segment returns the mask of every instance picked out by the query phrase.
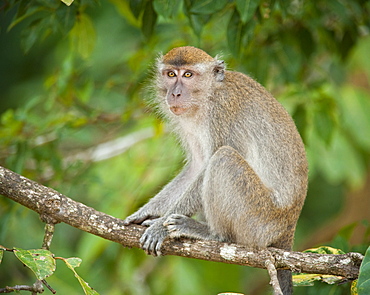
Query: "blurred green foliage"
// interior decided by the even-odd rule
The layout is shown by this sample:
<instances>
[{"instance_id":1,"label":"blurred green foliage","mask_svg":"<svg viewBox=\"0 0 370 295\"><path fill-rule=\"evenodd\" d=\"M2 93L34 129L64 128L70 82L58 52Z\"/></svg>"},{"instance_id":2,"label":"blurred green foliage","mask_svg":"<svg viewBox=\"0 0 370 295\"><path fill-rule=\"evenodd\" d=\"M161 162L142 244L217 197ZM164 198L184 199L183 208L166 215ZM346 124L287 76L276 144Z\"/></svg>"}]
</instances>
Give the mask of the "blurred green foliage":
<instances>
[{"instance_id":1,"label":"blurred green foliage","mask_svg":"<svg viewBox=\"0 0 370 295\"><path fill-rule=\"evenodd\" d=\"M297 229L296 248L308 242L313 234L328 223L341 211L348 192L363 188L369 173L370 145L370 2L363 0L294 1L276 0L255 1L205 0L126 0L94 1L76 0L69 6L58 0L0 0L0 164L27 177L56 189L68 196L114 216L124 218L157 192L182 166L182 155L173 137L165 132L162 123L148 108L151 67L159 53L181 45L199 46L212 55L221 54L230 68L249 74L269 89L292 115L305 142L310 166L310 187L308 197ZM79 256L83 261L78 273L100 294L216 294L222 291L233 291L248 294L269 294L268 279L266 271L174 257L148 258L140 249L128 249L58 223L51 251L62 257ZM42 244L43 226L37 215L5 198L0 198L0 243L6 247L37 248ZM135 140L136 132L147 128L153 129L153 137L138 141L119 156L99 162L77 159L73 156L99 144L120 137ZM33 284L33 277L6 255L0 267L0 285ZM48 279L49 284L61 294L81 294L81 289L67 268L59 265L57 273ZM330 245L345 250L365 251L370 241L370 233L367 229L361 244L351 245L349 230L338 234ZM296 294L348 294L349 286L331 286L315 283L315 287L296 287ZM355 225L369 228L368 223L359 221Z\"/></svg>"}]
</instances>

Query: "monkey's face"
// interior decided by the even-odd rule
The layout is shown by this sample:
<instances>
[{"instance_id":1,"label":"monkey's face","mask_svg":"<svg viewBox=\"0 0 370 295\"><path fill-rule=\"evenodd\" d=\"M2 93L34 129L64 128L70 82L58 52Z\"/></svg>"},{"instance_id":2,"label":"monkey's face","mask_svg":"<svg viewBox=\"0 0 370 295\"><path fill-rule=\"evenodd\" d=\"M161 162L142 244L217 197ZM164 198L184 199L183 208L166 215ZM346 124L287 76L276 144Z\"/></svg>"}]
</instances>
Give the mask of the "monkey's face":
<instances>
[{"instance_id":1,"label":"monkey's face","mask_svg":"<svg viewBox=\"0 0 370 295\"><path fill-rule=\"evenodd\" d=\"M166 94L166 101L171 112L176 115L181 115L187 112L200 103L195 99L202 91L200 87L201 73L193 68L167 68L162 71L162 78L167 91Z\"/></svg>"},{"instance_id":2,"label":"monkey's face","mask_svg":"<svg viewBox=\"0 0 370 295\"><path fill-rule=\"evenodd\" d=\"M195 114L207 104L207 100L214 92L215 86L224 80L224 62L212 57L202 50L191 46L185 46L172 49L165 55L158 59L157 66L157 81L158 97L161 101L163 110L168 111L177 116L190 116Z\"/></svg>"},{"instance_id":3,"label":"monkey's face","mask_svg":"<svg viewBox=\"0 0 370 295\"><path fill-rule=\"evenodd\" d=\"M214 61L213 63L189 65L179 67L168 65L163 65L159 73L159 95L164 97L167 108L175 115L178 116L186 114L189 115L193 114L206 103L207 98L213 93L212 90L216 79L214 67Z\"/></svg>"}]
</instances>

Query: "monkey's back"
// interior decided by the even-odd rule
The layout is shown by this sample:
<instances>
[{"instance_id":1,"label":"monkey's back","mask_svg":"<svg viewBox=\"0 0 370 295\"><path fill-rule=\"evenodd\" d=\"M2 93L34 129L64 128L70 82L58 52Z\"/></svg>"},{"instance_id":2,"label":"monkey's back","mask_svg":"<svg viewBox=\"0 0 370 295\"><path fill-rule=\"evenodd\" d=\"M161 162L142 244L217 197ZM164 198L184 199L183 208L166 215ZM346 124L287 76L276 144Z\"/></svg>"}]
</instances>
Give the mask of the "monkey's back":
<instances>
[{"instance_id":1,"label":"monkey's back","mask_svg":"<svg viewBox=\"0 0 370 295\"><path fill-rule=\"evenodd\" d=\"M248 76L238 72L226 71L223 85L212 98L211 119L211 128L215 129L215 148L225 145L230 145L238 151L255 171L265 185L273 191L272 197L277 206L285 207L290 206L296 207L300 211L306 194L308 170L304 146L293 120L280 103L260 84Z\"/></svg>"}]
</instances>

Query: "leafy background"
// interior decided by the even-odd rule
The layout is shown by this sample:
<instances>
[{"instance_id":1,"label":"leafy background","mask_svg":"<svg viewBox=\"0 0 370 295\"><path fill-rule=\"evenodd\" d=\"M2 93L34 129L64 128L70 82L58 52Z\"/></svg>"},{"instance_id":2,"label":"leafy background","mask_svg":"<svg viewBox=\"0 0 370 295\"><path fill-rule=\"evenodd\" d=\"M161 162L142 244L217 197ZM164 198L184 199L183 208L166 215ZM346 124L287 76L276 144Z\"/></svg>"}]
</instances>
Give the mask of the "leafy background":
<instances>
[{"instance_id":1,"label":"leafy background","mask_svg":"<svg viewBox=\"0 0 370 295\"><path fill-rule=\"evenodd\" d=\"M213 56L220 54L230 69L247 73L268 88L293 116L305 143L310 165L310 183L308 196L297 228L295 250L301 250L318 245L327 245L347 251L358 251L364 253L370 242L370 61L370 2L363 0L292 1L276 0L257 1L197 0L171 1L167 0L97 1L76 0L69 6L57 0L1 0L0 5L0 164L27 177L53 188L74 199L119 218L123 218L141 206L181 169L183 158L174 138L165 131L163 124L146 103L149 96L146 89L151 77L151 68L159 53L181 45L199 46ZM50 251L64 257L79 256L83 261L77 272L100 294L216 294L225 290L248 294L269 294L267 271L244 267L173 257L149 258L140 249L128 249L59 223ZM35 213L3 197L0 201L0 243L7 247L39 248L42 242L43 225ZM33 283L34 276L9 255L5 255L0 268L0 286ZM65 265L57 263L57 272L47 280L60 294L82 294L82 290ZM119 155L103 160L88 156L90 149L120 137L133 143ZM317 282L314 287L296 287L296 294L349 294L350 284L332 286Z\"/></svg>"}]
</instances>

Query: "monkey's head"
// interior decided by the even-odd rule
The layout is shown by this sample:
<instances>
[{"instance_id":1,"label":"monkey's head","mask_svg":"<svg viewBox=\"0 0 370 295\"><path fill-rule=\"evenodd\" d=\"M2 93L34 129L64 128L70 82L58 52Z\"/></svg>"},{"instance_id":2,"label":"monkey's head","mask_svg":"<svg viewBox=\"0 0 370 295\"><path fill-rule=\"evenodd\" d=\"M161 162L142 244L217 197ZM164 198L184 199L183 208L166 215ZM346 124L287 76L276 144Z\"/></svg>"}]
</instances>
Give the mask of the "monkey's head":
<instances>
[{"instance_id":1,"label":"monkey's head","mask_svg":"<svg viewBox=\"0 0 370 295\"><path fill-rule=\"evenodd\" d=\"M158 94L172 113L178 116L187 114L192 115L214 91L218 84L224 80L224 62L212 57L202 50L191 46L173 48L172 50L158 60L157 67L157 78Z\"/></svg>"}]
</instances>

